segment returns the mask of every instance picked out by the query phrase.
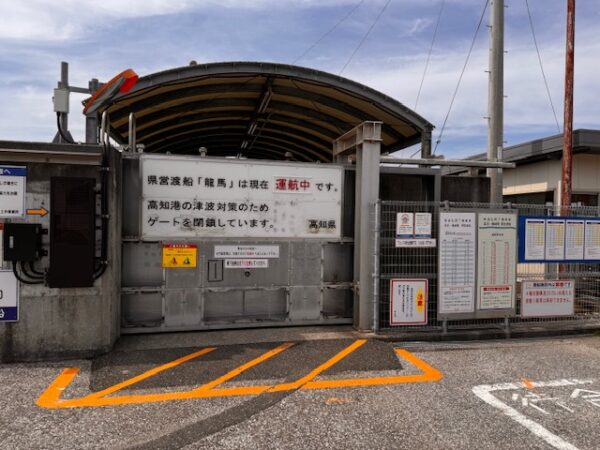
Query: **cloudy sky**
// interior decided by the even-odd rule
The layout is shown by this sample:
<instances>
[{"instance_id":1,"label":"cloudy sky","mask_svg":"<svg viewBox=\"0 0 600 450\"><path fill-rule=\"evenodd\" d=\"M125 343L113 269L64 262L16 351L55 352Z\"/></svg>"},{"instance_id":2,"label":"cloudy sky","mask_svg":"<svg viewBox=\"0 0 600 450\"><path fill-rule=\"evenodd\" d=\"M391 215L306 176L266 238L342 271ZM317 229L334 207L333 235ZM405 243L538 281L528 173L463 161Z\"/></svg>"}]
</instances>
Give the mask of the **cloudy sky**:
<instances>
[{"instance_id":1,"label":"cloudy sky","mask_svg":"<svg viewBox=\"0 0 600 450\"><path fill-rule=\"evenodd\" d=\"M0 139L48 141L55 135L55 120L51 102L52 92L60 75L60 61L70 62L70 84L85 87L91 77L107 80L129 66L141 75L189 64L190 60L205 62L252 60L295 64L340 74L360 82L392 96L410 108L414 107L442 0L332 0L330 0L22 0L4 2L0 16ZM506 18L505 101L505 138L507 146L558 132L538 62L524 0L507 0ZM445 0L436 40L416 111L436 125L433 136L437 139L486 0ZM486 150L487 111L488 17L487 13L437 151L447 157L458 157ZM576 49L575 128L596 128L600 126L599 78L600 32L600 0L578 1ZM528 0L553 103L562 129L566 0ZM71 103L70 128L76 140L83 140L84 118L80 115L82 95L73 94ZM372 26L370 33L356 52L357 47Z\"/></svg>"}]
</instances>

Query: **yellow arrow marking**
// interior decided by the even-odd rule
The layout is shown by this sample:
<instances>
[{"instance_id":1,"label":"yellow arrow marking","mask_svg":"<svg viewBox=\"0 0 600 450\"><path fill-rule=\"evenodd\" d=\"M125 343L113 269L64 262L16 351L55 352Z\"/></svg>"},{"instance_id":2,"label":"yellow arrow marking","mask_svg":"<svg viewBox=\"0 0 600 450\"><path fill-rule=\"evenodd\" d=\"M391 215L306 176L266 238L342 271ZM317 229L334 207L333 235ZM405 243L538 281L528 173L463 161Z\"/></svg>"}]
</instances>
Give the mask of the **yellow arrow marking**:
<instances>
[{"instance_id":1,"label":"yellow arrow marking","mask_svg":"<svg viewBox=\"0 0 600 450\"><path fill-rule=\"evenodd\" d=\"M434 382L442 379L442 373L404 349L395 349L395 353L401 358L421 370L422 374L381 377L326 380L315 380L316 377L342 360L366 343L366 340L358 340L353 343L303 377L293 382L274 385L216 388L220 385L234 378L245 371L275 356L291 347L293 343L285 343L244 364L222 376L197 388L187 391L137 395L108 396L136 383L197 357L215 350L215 348L206 348L163 365L111 387L78 399L60 399L61 394L70 384L79 371L79 368L69 368L64 370L37 400L37 405L46 408L66 408L111 406L204 398L257 395L268 392L278 392L302 389L323 389L423 382Z\"/></svg>"}]
</instances>

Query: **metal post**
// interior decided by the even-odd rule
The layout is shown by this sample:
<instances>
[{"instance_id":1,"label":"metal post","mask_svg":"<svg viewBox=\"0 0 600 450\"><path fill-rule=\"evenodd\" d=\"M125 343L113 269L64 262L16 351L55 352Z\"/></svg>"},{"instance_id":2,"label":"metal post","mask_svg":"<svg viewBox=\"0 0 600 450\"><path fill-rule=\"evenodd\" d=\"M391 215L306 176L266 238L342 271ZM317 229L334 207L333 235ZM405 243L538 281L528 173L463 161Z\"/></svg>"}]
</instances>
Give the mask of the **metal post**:
<instances>
[{"instance_id":1,"label":"metal post","mask_svg":"<svg viewBox=\"0 0 600 450\"><path fill-rule=\"evenodd\" d=\"M421 139L421 159L427 159L431 157L432 147L431 149L432 136L431 138L432 133L432 129L427 129L422 132Z\"/></svg>"},{"instance_id":2,"label":"metal post","mask_svg":"<svg viewBox=\"0 0 600 450\"><path fill-rule=\"evenodd\" d=\"M572 181L572 145L573 109L574 66L575 21L575 0L567 0L567 30L566 53L565 80L564 109L563 153L562 158L561 198L562 214L568 216L571 205Z\"/></svg>"},{"instance_id":3,"label":"metal post","mask_svg":"<svg viewBox=\"0 0 600 450\"><path fill-rule=\"evenodd\" d=\"M379 312L379 289L380 275L379 271L380 257L380 239L381 217L381 201L379 198L375 204L374 219L375 226L374 229L374 244L373 265L374 269L373 276L373 331L378 332L380 327Z\"/></svg>"},{"instance_id":4,"label":"metal post","mask_svg":"<svg viewBox=\"0 0 600 450\"><path fill-rule=\"evenodd\" d=\"M98 144L98 117L97 113L95 113L90 115L86 116L86 143L94 144ZM96 93L99 88L99 83L98 79L91 79L88 84L90 92L92 95Z\"/></svg>"},{"instance_id":5,"label":"metal post","mask_svg":"<svg viewBox=\"0 0 600 450\"><path fill-rule=\"evenodd\" d=\"M68 93L69 86L68 77L69 68L68 67L68 63L63 61L61 64L61 80L59 84L59 88L66 89ZM68 133L68 113L60 113L60 119L61 127L64 133ZM60 138L60 142L64 142L61 136Z\"/></svg>"},{"instance_id":6,"label":"metal post","mask_svg":"<svg viewBox=\"0 0 600 450\"><path fill-rule=\"evenodd\" d=\"M498 161L498 149L503 146L503 105L504 93L503 89L504 77L504 0L493 0L491 11L490 46L490 60L488 104L489 112L488 146L487 155L489 161ZM499 169L492 168L487 170L487 174L490 179L490 203L502 204L502 190L503 186L502 173Z\"/></svg>"},{"instance_id":7,"label":"metal post","mask_svg":"<svg viewBox=\"0 0 600 450\"><path fill-rule=\"evenodd\" d=\"M373 316L374 288L373 277L375 272L373 256L375 252L372 225L372 217L376 203L379 197L379 168L381 161L381 122L363 122L333 142L333 156L341 156L356 153L355 211L354 250L354 281L355 285L354 308L354 326L360 330L369 330L373 325Z\"/></svg>"}]
</instances>

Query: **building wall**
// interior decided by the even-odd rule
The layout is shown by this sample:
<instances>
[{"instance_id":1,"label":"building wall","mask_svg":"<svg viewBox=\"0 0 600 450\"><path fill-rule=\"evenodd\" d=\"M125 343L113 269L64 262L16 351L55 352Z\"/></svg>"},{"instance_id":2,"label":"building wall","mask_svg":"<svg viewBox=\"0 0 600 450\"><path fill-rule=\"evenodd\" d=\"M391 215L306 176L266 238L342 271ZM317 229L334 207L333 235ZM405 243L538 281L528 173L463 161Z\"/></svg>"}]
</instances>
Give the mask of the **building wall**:
<instances>
[{"instance_id":1,"label":"building wall","mask_svg":"<svg viewBox=\"0 0 600 450\"><path fill-rule=\"evenodd\" d=\"M562 171L562 160L547 160L521 166L504 171L504 182L503 195L514 195L518 194L550 191L554 192L554 203L560 203L560 183ZM573 160L572 192L581 193L600 193L600 155L592 154L575 154Z\"/></svg>"},{"instance_id":2,"label":"building wall","mask_svg":"<svg viewBox=\"0 0 600 450\"><path fill-rule=\"evenodd\" d=\"M121 172L113 169L110 173L110 206L111 216L109 228L109 255L110 265L102 277L90 288L51 289L42 285L20 285L20 321L12 323L0 323L0 361L33 360L50 359L62 357L84 357L108 351L119 336L120 307L118 292L120 281L120 213L116 182ZM26 203L26 208L43 207L50 209L50 176L94 177L99 181L99 167L31 163L25 164L28 168ZM42 218L36 216L15 222L41 223L45 228L49 228L49 215ZM36 263L38 270L49 265L46 257ZM44 236L44 243L48 243L48 236ZM4 263L7 270L9 263ZM15 162L10 165L21 165Z\"/></svg>"}]
</instances>

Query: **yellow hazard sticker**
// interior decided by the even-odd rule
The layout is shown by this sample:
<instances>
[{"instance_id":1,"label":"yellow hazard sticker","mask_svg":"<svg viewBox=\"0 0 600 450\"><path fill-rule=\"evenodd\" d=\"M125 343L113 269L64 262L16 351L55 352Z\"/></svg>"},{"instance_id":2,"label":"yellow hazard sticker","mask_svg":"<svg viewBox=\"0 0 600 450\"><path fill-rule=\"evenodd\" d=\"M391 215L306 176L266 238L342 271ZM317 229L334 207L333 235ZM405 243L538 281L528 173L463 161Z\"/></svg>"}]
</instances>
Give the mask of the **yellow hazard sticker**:
<instances>
[{"instance_id":1,"label":"yellow hazard sticker","mask_svg":"<svg viewBox=\"0 0 600 450\"><path fill-rule=\"evenodd\" d=\"M197 245L193 244L163 244L162 251L162 268L197 268Z\"/></svg>"}]
</instances>

